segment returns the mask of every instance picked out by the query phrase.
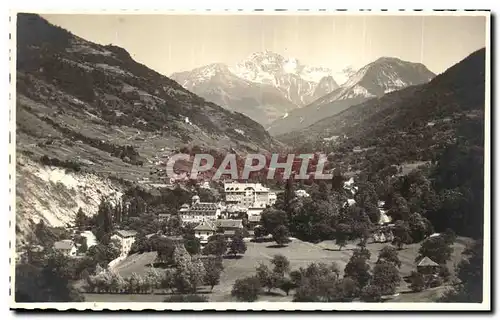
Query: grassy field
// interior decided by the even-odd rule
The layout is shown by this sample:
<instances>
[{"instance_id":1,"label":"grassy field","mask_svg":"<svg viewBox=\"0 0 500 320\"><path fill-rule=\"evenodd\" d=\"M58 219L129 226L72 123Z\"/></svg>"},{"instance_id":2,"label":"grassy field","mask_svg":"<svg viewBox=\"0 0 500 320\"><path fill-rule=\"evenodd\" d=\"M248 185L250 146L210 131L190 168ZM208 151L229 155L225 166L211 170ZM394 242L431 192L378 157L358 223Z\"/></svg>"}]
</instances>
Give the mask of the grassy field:
<instances>
[{"instance_id":1,"label":"grassy field","mask_svg":"<svg viewBox=\"0 0 500 320\"><path fill-rule=\"evenodd\" d=\"M340 252L333 241L327 241L317 244L313 244L294 239L286 247L275 248L273 242L265 243L259 243L247 242L247 252L238 259L224 259L224 265L225 269L221 275L221 283L213 288L213 292L209 292L208 288L202 287L199 294L206 294L210 301L224 302L237 301L230 295L234 282L238 279L255 274L255 269L261 262L270 265L270 261L275 254L282 254L290 260L292 270L306 266L313 262L337 263L342 271L352 254L352 250L356 247L354 243L350 244ZM154 259L156 253L146 253L146 254L130 256L115 268L123 276L127 276L134 272L143 274L149 270L148 264ZM397 292L401 293L389 300L396 302L424 302L433 301L446 289L443 287L430 289L420 293L409 293L406 284L403 280ZM133 295L117 294L86 294L87 301L142 301L147 302L162 301L166 295L158 294ZM420 244L412 244L399 251L399 257L402 263L400 270L402 276L409 275L415 268L415 258L418 252ZM459 238L453 247L454 251L449 264L450 270L453 271L454 267L462 258L461 254L468 240L464 238ZM292 295L287 296L279 290L274 290L271 294L261 295L258 301L292 301ZM379 252L386 244L371 243L366 246L371 252L370 264L374 266Z\"/></svg>"}]
</instances>

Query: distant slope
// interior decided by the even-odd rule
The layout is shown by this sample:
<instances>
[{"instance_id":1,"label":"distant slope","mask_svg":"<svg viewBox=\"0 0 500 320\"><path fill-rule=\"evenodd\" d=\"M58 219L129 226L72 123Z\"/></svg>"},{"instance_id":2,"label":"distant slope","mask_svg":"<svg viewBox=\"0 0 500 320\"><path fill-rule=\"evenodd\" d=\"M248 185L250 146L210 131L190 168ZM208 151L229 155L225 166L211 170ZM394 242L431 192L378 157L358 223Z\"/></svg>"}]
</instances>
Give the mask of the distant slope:
<instances>
[{"instance_id":1,"label":"distant slope","mask_svg":"<svg viewBox=\"0 0 500 320\"><path fill-rule=\"evenodd\" d=\"M411 87L376 98L350 108L334 116L329 117L297 132L277 137L287 143L297 146L308 145L313 148L324 148L330 143L334 149L348 151L354 147L373 148L398 155L398 161L411 160L432 160L434 153L433 149L441 150L442 146L453 142L456 138L457 130L468 130L462 133L472 138L469 143L480 143L484 133L485 87L485 48L475 52L426 84Z\"/></svg>"},{"instance_id":2,"label":"distant slope","mask_svg":"<svg viewBox=\"0 0 500 320\"><path fill-rule=\"evenodd\" d=\"M422 64L409 62L394 58L383 57L367 65L355 73L339 88L308 105L292 112L287 116L272 123L269 130L271 134L278 135L287 133L305 128L322 119L335 115L353 105L355 105L375 97L380 97L387 93L405 88L409 86L425 83L433 78L434 74L430 71Z\"/></svg>"}]
</instances>

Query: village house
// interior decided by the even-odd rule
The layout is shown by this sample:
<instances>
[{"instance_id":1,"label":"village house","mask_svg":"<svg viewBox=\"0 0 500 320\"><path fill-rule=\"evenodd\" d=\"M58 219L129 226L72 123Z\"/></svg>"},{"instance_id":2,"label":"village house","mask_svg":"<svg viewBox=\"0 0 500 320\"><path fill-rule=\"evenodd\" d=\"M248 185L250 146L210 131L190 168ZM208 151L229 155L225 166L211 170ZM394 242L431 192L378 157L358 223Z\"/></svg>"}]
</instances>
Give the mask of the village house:
<instances>
[{"instance_id":1,"label":"village house","mask_svg":"<svg viewBox=\"0 0 500 320\"><path fill-rule=\"evenodd\" d=\"M54 249L59 252L65 255L65 256L72 257L76 256L77 250L77 249L73 240L60 240L62 241L55 242L54 245Z\"/></svg>"},{"instance_id":2,"label":"village house","mask_svg":"<svg viewBox=\"0 0 500 320\"><path fill-rule=\"evenodd\" d=\"M216 229L218 232L222 232L224 235L229 237L234 235L237 230L241 230L244 228L241 219L217 219L215 225Z\"/></svg>"},{"instance_id":3,"label":"village house","mask_svg":"<svg viewBox=\"0 0 500 320\"><path fill-rule=\"evenodd\" d=\"M196 195L192 197L192 202L191 206L184 204L180 207L179 214L183 223L197 223L207 221L214 221L218 219L221 214L222 210L222 206L220 203L216 203L200 202L200 197Z\"/></svg>"},{"instance_id":4,"label":"village house","mask_svg":"<svg viewBox=\"0 0 500 320\"><path fill-rule=\"evenodd\" d=\"M434 275L439 273L440 271L440 265L429 258L428 257L424 257L418 262L417 267L417 271L422 274L427 275Z\"/></svg>"},{"instance_id":5,"label":"village house","mask_svg":"<svg viewBox=\"0 0 500 320\"><path fill-rule=\"evenodd\" d=\"M208 221L204 221L194 228L195 236L195 237L199 239L201 244L205 244L208 242L208 238L216 233L216 228L214 224L212 222Z\"/></svg>"},{"instance_id":6,"label":"village house","mask_svg":"<svg viewBox=\"0 0 500 320\"><path fill-rule=\"evenodd\" d=\"M137 232L132 230L117 230L111 237L112 240L117 240L120 244L120 252L121 250L120 256L125 257L123 256L127 256L131 249L132 245L135 241L135 237L137 234Z\"/></svg>"},{"instance_id":7,"label":"village house","mask_svg":"<svg viewBox=\"0 0 500 320\"><path fill-rule=\"evenodd\" d=\"M209 238L217 233L222 234L227 237L231 237L235 234L237 230L242 230L244 227L241 219L218 219L215 221L204 221L202 222L194 228L195 237L199 239L201 244L206 244Z\"/></svg>"}]
</instances>

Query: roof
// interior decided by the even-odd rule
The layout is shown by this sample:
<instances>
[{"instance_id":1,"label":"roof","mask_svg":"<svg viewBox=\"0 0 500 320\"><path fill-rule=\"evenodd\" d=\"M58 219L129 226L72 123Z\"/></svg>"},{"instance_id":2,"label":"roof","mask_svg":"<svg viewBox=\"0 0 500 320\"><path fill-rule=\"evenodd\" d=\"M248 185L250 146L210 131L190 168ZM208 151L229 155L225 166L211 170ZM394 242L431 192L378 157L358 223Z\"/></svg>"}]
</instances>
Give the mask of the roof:
<instances>
[{"instance_id":1,"label":"roof","mask_svg":"<svg viewBox=\"0 0 500 320\"><path fill-rule=\"evenodd\" d=\"M136 235L137 233L136 231L132 230L116 230L115 233L119 236L124 238L127 237L131 237Z\"/></svg>"},{"instance_id":2,"label":"roof","mask_svg":"<svg viewBox=\"0 0 500 320\"><path fill-rule=\"evenodd\" d=\"M159 212L158 217L169 217L173 214L169 213L160 213Z\"/></svg>"},{"instance_id":3,"label":"roof","mask_svg":"<svg viewBox=\"0 0 500 320\"><path fill-rule=\"evenodd\" d=\"M247 213L250 215L248 216L253 215L260 215L261 212L264 211L265 208L258 208L250 207L249 209L248 207Z\"/></svg>"},{"instance_id":4,"label":"roof","mask_svg":"<svg viewBox=\"0 0 500 320\"><path fill-rule=\"evenodd\" d=\"M216 221L216 226L220 228L243 228L242 220L240 219L219 219L217 220Z\"/></svg>"},{"instance_id":5,"label":"roof","mask_svg":"<svg viewBox=\"0 0 500 320\"><path fill-rule=\"evenodd\" d=\"M225 183L224 186L224 190L226 191L230 191L243 192L246 190L253 190L257 192L269 192L269 188L265 187L260 183Z\"/></svg>"},{"instance_id":6,"label":"roof","mask_svg":"<svg viewBox=\"0 0 500 320\"><path fill-rule=\"evenodd\" d=\"M54 248L58 250L69 250L73 248L74 246L74 242L71 240L63 240L54 243Z\"/></svg>"},{"instance_id":7,"label":"roof","mask_svg":"<svg viewBox=\"0 0 500 320\"><path fill-rule=\"evenodd\" d=\"M215 226L212 224L206 221L204 221L194 228L195 231L215 231Z\"/></svg>"},{"instance_id":8,"label":"roof","mask_svg":"<svg viewBox=\"0 0 500 320\"><path fill-rule=\"evenodd\" d=\"M416 265L419 266L439 266L439 264L435 262L426 256L427 257L422 258L418 264Z\"/></svg>"},{"instance_id":9,"label":"roof","mask_svg":"<svg viewBox=\"0 0 500 320\"><path fill-rule=\"evenodd\" d=\"M234 235L236 231L234 230L226 230L225 232L224 230L224 235Z\"/></svg>"},{"instance_id":10,"label":"roof","mask_svg":"<svg viewBox=\"0 0 500 320\"><path fill-rule=\"evenodd\" d=\"M190 207L190 211L211 210L217 210L218 208L218 204L216 203L200 202L194 204Z\"/></svg>"}]
</instances>

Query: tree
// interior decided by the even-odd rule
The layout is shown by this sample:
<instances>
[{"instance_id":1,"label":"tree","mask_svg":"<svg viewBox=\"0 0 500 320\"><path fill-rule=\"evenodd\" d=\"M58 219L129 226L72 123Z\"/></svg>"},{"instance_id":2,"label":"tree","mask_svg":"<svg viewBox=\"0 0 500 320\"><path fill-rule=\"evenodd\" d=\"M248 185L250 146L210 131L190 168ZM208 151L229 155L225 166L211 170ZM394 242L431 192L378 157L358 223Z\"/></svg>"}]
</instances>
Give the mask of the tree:
<instances>
[{"instance_id":1,"label":"tree","mask_svg":"<svg viewBox=\"0 0 500 320\"><path fill-rule=\"evenodd\" d=\"M182 232L182 219L177 215L173 215L167 220L166 229L166 233L169 235L173 236L180 235Z\"/></svg>"},{"instance_id":2,"label":"tree","mask_svg":"<svg viewBox=\"0 0 500 320\"><path fill-rule=\"evenodd\" d=\"M254 237L257 239L261 238L267 235L266 230L265 228L259 225L254 228Z\"/></svg>"},{"instance_id":3,"label":"tree","mask_svg":"<svg viewBox=\"0 0 500 320\"><path fill-rule=\"evenodd\" d=\"M261 282L257 277L253 276L254 277L249 277L242 279L238 279L235 283L231 292L232 296L236 297L240 301L252 302L257 300L259 293L261 289Z\"/></svg>"},{"instance_id":4,"label":"tree","mask_svg":"<svg viewBox=\"0 0 500 320\"><path fill-rule=\"evenodd\" d=\"M408 225L409 224L403 221L399 220L395 222L394 233L394 238L393 243L397 246L399 250L403 249L405 243L406 244L411 243L412 240L410 234L410 230Z\"/></svg>"},{"instance_id":5,"label":"tree","mask_svg":"<svg viewBox=\"0 0 500 320\"><path fill-rule=\"evenodd\" d=\"M227 242L225 237L221 234L216 234L210 237L209 236L208 242L205 246L202 251L204 255L211 255L211 254L215 255L220 256L224 255L227 251Z\"/></svg>"},{"instance_id":6,"label":"tree","mask_svg":"<svg viewBox=\"0 0 500 320\"><path fill-rule=\"evenodd\" d=\"M318 274L313 276L311 275L303 277L300 286L296 289L293 301L296 302L332 302L342 300L341 293L339 289L337 276L332 273L327 274Z\"/></svg>"},{"instance_id":7,"label":"tree","mask_svg":"<svg viewBox=\"0 0 500 320\"><path fill-rule=\"evenodd\" d=\"M340 170L336 169L333 172L332 181L331 179L332 190L337 192L341 192L343 188L344 178Z\"/></svg>"},{"instance_id":8,"label":"tree","mask_svg":"<svg viewBox=\"0 0 500 320\"><path fill-rule=\"evenodd\" d=\"M72 273L68 266L70 260L61 254L57 253L51 253L43 260L36 264L26 264L24 263L16 265L15 298L16 302L75 302L84 301L84 297L71 285L70 281L72 277Z\"/></svg>"},{"instance_id":9,"label":"tree","mask_svg":"<svg viewBox=\"0 0 500 320\"><path fill-rule=\"evenodd\" d=\"M238 254L243 254L246 252L247 248L242 236L239 234L235 234L232 238L230 243L229 250L229 254L232 254L234 257Z\"/></svg>"},{"instance_id":10,"label":"tree","mask_svg":"<svg viewBox=\"0 0 500 320\"><path fill-rule=\"evenodd\" d=\"M421 246L419 249L419 254L416 259L416 262L424 257L427 257L439 264L443 264L450 259L452 254L453 250L450 246L446 241L444 237L439 236L429 238L422 242Z\"/></svg>"},{"instance_id":11,"label":"tree","mask_svg":"<svg viewBox=\"0 0 500 320\"><path fill-rule=\"evenodd\" d=\"M286 226L288 225L288 221L287 214L285 211L272 208L268 208L263 211L261 215L261 226L265 229L267 234L271 234L277 227L281 225Z\"/></svg>"},{"instance_id":12,"label":"tree","mask_svg":"<svg viewBox=\"0 0 500 320\"><path fill-rule=\"evenodd\" d=\"M357 281L349 277L344 277L339 283L338 281L339 291L341 294L342 298L346 301L350 301L359 295L359 289Z\"/></svg>"},{"instance_id":13,"label":"tree","mask_svg":"<svg viewBox=\"0 0 500 320\"><path fill-rule=\"evenodd\" d=\"M204 265L206 273L205 274L204 282L205 284L210 286L212 291L214 286L219 284L220 280L220 275L222 270L222 266L214 259L206 259Z\"/></svg>"},{"instance_id":14,"label":"tree","mask_svg":"<svg viewBox=\"0 0 500 320\"><path fill-rule=\"evenodd\" d=\"M200 253L201 247L201 245L200 240L193 235L185 235L184 238L184 245L186 249L191 255L195 255Z\"/></svg>"},{"instance_id":15,"label":"tree","mask_svg":"<svg viewBox=\"0 0 500 320\"><path fill-rule=\"evenodd\" d=\"M176 246L174 253L174 261L176 268L174 279L174 285L180 293L195 293L198 286L203 284L203 281L205 277L205 269L203 263L199 258L191 257L187 251L183 246Z\"/></svg>"},{"instance_id":16,"label":"tree","mask_svg":"<svg viewBox=\"0 0 500 320\"><path fill-rule=\"evenodd\" d=\"M394 264L386 261L381 261L376 263L373 271L373 275L371 280L371 284L376 286L380 289L381 293L385 295L394 294L395 291L401 280L398 270Z\"/></svg>"},{"instance_id":17,"label":"tree","mask_svg":"<svg viewBox=\"0 0 500 320\"><path fill-rule=\"evenodd\" d=\"M349 277L358 282L360 288L365 287L368 283L371 277L370 272L369 274L370 267L367 262L367 260L363 257L353 254L351 257L344 270L344 277Z\"/></svg>"},{"instance_id":18,"label":"tree","mask_svg":"<svg viewBox=\"0 0 500 320\"><path fill-rule=\"evenodd\" d=\"M170 290L172 293L175 286L175 270L173 269L166 269L161 280L160 285L161 288L164 289Z\"/></svg>"},{"instance_id":19,"label":"tree","mask_svg":"<svg viewBox=\"0 0 500 320\"><path fill-rule=\"evenodd\" d=\"M363 259L366 261L370 259L371 255L370 251L365 247L361 247L353 250L353 254L352 257L354 258L358 258L358 257Z\"/></svg>"},{"instance_id":20,"label":"tree","mask_svg":"<svg viewBox=\"0 0 500 320\"><path fill-rule=\"evenodd\" d=\"M397 250L393 247L391 246L386 246L380 251L377 262L385 261L393 264L397 267L400 268L401 266L401 262L398 256Z\"/></svg>"},{"instance_id":21,"label":"tree","mask_svg":"<svg viewBox=\"0 0 500 320\"><path fill-rule=\"evenodd\" d=\"M85 238L84 239L81 243L80 247L78 249L78 253L83 254L84 254L88 251L87 242Z\"/></svg>"},{"instance_id":22,"label":"tree","mask_svg":"<svg viewBox=\"0 0 500 320\"><path fill-rule=\"evenodd\" d=\"M279 281L278 288L285 292L287 296L289 295L289 291L294 288L295 288L295 285L293 281L289 278L283 278Z\"/></svg>"},{"instance_id":23,"label":"tree","mask_svg":"<svg viewBox=\"0 0 500 320\"><path fill-rule=\"evenodd\" d=\"M273 239L279 246L284 246L289 240L289 233L287 227L283 225L279 225L274 229L272 233Z\"/></svg>"},{"instance_id":24,"label":"tree","mask_svg":"<svg viewBox=\"0 0 500 320\"><path fill-rule=\"evenodd\" d=\"M269 293L273 288L275 288L279 285L280 276L271 271L267 266L267 265L261 263L256 269L257 273L257 278L258 278L260 282L262 287L267 287Z\"/></svg>"},{"instance_id":25,"label":"tree","mask_svg":"<svg viewBox=\"0 0 500 320\"><path fill-rule=\"evenodd\" d=\"M453 289L445 293L441 300L444 302L456 302L479 303L483 301L483 244L481 240L478 240L464 250L462 254L466 257L457 265L456 271L458 282Z\"/></svg>"},{"instance_id":26,"label":"tree","mask_svg":"<svg viewBox=\"0 0 500 320\"><path fill-rule=\"evenodd\" d=\"M413 241L417 242L421 241L431 234L432 234L433 230L432 225L429 220L423 217L418 213L414 213L409 216L408 226L410 231L410 235Z\"/></svg>"},{"instance_id":27,"label":"tree","mask_svg":"<svg viewBox=\"0 0 500 320\"><path fill-rule=\"evenodd\" d=\"M410 214L410 210L407 203L406 199L399 194L396 194L393 198L391 202L392 205L389 211L388 210L388 215L392 217L394 221L395 220L400 220L407 221Z\"/></svg>"},{"instance_id":28,"label":"tree","mask_svg":"<svg viewBox=\"0 0 500 320\"><path fill-rule=\"evenodd\" d=\"M176 246L172 240L163 238L163 237L154 236L149 239L151 243L152 249L157 251L157 261L163 263L168 264L173 261L173 256Z\"/></svg>"},{"instance_id":29,"label":"tree","mask_svg":"<svg viewBox=\"0 0 500 320\"><path fill-rule=\"evenodd\" d=\"M86 228L88 224L88 220L86 216L81 208L79 208L76 214L75 219L75 226L81 231L85 229L85 226Z\"/></svg>"},{"instance_id":30,"label":"tree","mask_svg":"<svg viewBox=\"0 0 500 320\"><path fill-rule=\"evenodd\" d=\"M293 176L289 178L288 178L286 183L284 195L284 210L287 215L290 216L291 212L291 204L294 198L295 198L294 185L294 181Z\"/></svg>"},{"instance_id":31,"label":"tree","mask_svg":"<svg viewBox=\"0 0 500 320\"><path fill-rule=\"evenodd\" d=\"M337 246L339 247L339 251L341 251L343 247L347 244L347 240L350 232L350 226L346 224L340 223L337 227L335 234L335 238Z\"/></svg>"},{"instance_id":32,"label":"tree","mask_svg":"<svg viewBox=\"0 0 500 320\"><path fill-rule=\"evenodd\" d=\"M445 242L449 245L453 245L456 240L456 233L451 229L449 228L448 227L442 235L444 238Z\"/></svg>"},{"instance_id":33,"label":"tree","mask_svg":"<svg viewBox=\"0 0 500 320\"><path fill-rule=\"evenodd\" d=\"M380 302L381 300L381 292L380 288L374 285L367 285L361 292L361 296L360 294L361 301L368 302Z\"/></svg>"},{"instance_id":34,"label":"tree","mask_svg":"<svg viewBox=\"0 0 500 320\"><path fill-rule=\"evenodd\" d=\"M271 261L271 262L274 266L273 272L282 276L284 276L290 269L290 264L289 260L283 255L279 254L275 255Z\"/></svg>"},{"instance_id":35,"label":"tree","mask_svg":"<svg viewBox=\"0 0 500 320\"><path fill-rule=\"evenodd\" d=\"M410 276L410 289L414 292L420 292L424 290L426 286L426 283L424 277L421 273L413 271Z\"/></svg>"},{"instance_id":36,"label":"tree","mask_svg":"<svg viewBox=\"0 0 500 320\"><path fill-rule=\"evenodd\" d=\"M100 241L107 235L112 232L113 228L113 222L112 218L113 208L111 204L107 199L103 198L99 204L98 211L96 216L97 222L96 238Z\"/></svg>"}]
</instances>

